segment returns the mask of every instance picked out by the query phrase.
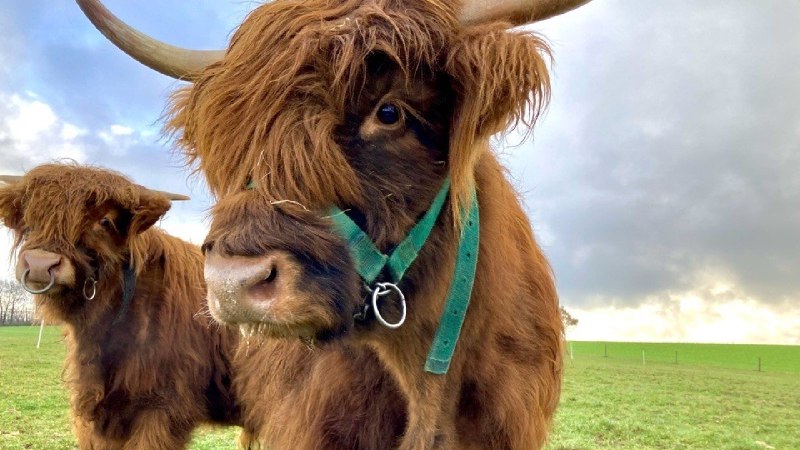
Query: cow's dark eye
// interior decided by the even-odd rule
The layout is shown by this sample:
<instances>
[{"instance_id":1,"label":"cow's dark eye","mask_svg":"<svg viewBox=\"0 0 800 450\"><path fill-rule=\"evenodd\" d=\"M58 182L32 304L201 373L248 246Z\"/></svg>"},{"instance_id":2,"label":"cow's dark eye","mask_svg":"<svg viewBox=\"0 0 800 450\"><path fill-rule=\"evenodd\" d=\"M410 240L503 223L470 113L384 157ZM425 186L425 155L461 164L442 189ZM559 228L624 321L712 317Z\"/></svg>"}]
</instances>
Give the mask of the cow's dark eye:
<instances>
[{"instance_id":1,"label":"cow's dark eye","mask_svg":"<svg viewBox=\"0 0 800 450\"><path fill-rule=\"evenodd\" d=\"M102 227L108 231L115 232L116 232L116 228L112 220L106 217L104 217L99 222Z\"/></svg>"},{"instance_id":2,"label":"cow's dark eye","mask_svg":"<svg viewBox=\"0 0 800 450\"><path fill-rule=\"evenodd\" d=\"M376 114L377 117L380 122L386 125L392 125L397 123L401 118L401 113L400 108L393 104L388 103L380 106Z\"/></svg>"}]
</instances>

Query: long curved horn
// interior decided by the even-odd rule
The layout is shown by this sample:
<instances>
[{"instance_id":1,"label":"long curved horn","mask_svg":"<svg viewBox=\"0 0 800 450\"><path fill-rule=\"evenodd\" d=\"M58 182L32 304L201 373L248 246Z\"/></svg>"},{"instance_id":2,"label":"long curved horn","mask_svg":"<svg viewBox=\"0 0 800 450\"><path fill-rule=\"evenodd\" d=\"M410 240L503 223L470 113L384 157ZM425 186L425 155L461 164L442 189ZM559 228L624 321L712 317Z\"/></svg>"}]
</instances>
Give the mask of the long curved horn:
<instances>
[{"instance_id":1,"label":"long curved horn","mask_svg":"<svg viewBox=\"0 0 800 450\"><path fill-rule=\"evenodd\" d=\"M180 194L176 194L164 191L149 189L150 192L165 196L171 201L186 201L190 200L190 197Z\"/></svg>"},{"instance_id":2,"label":"long curved horn","mask_svg":"<svg viewBox=\"0 0 800 450\"><path fill-rule=\"evenodd\" d=\"M148 36L129 26L115 16L97 0L75 0L84 13L100 32L116 46L141 63L161 73L174 78L191 81L205 67L221 59L224 55L225 51L207 51L186 49L170 45Z\"/></svg>"},{"instance_id":3,"label":"long curved horn","mask_svg":"<svg viewBox=\"0 0 800 450\"><path fill-rule=\"evenodd\" d=\"M23 178L23 176L4 175L0 175L0 182L2 182L8 184L15 184L21 182Z\"/></svg>"},{"instance_id":4,"label":"long curved horn","mask_svg":"<svg viewBox=\"0 0 800 450\"><path fill-rule=\"evenodd\" d=\"M465 0L461 10L460 19L463 24L470 25L496 20L506 20L517 26L540 21L572 10L589 2L591 0Z\"/></svg>"}]
</instances>

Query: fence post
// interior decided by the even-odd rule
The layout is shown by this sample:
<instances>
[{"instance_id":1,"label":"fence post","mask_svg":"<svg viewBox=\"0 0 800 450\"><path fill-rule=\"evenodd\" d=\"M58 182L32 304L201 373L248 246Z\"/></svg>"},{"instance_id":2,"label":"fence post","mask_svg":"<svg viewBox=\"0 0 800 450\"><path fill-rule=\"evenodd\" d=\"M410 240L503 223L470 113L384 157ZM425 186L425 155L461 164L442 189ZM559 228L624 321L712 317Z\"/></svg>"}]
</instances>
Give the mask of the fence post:
<instances>
[{"instance_id":1,"label":"fence post","mask_svg":"<svg viewBox=\"0 0 800 450\"><path fill-rule=\"evenodd\" d=\"M604 357L608 358L607 344L606 342L604 345Z\"/></svg>"},{"instance_id":2,"label":"fence post","mask_svg":"<svg viewBox=\"0 0 800 450\"><path fill-rule=\"evenodd\" d=\"M45 322L44 318L42 318L39 332L37 342L36 348L39 349L45 324Z\"/></svg>"},{"instance_id":3,"label":"fence post","mask_svg":"<svg viewBox=\"0 0 800 450\"><path fill-rule=\"evenodd\" d=\"M574 361L574 355L573 342L570 342L570 360L573 361Z\"/></svg>"},{"instance_id":4,"label":"fence post","mask_svg":"<svg viewBox=\"0 0 800 450\"><path fill-rule=\"evenodd\" d=\"M758 371L761 372L761 357L758 357Z\"/></svg>"},{"instance_id":5,"label":"fence post","mask_svg":"<svg viewBox=\"0 0 800 450\"><path fill-rule=\"evenodd\" d=\"M642 350L642 364L645 365L646 363L645 354L645 350Z\"/></svg>"}]
</instances>

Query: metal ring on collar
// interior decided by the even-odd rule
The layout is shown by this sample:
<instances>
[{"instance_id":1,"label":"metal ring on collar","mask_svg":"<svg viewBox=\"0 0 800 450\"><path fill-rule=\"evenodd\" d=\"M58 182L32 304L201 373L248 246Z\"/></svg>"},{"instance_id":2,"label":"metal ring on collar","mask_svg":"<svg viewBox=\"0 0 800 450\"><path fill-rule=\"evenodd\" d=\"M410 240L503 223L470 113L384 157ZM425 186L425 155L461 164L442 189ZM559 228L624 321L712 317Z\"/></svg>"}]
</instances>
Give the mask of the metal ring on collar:
<instances>
[{"instance_id":1,"label":"metal ring on collar","mask_svg":"<svg viewBox=\"0 0 800 450\"><path fill-rule=\"evenodd\" d=\"M384 326L391 329L396 329L403 325L406 319L407 311L407 307L404 295L396 284L387 282L377 283L372 293L372 306L376 319ZM399 295L402 313L400 319L395 323L389 323L382 317L377 304L378 297L382 297L387 295L393 291Z\"/></svg>"},{"instance_id":2,"label":"metal ring on collar","mask_svg":"<svg viewBox=\"0 0 800 450\"><path fill-rule=\"evenodd\" d=\"M83 288L83 295L85 299L90 301L95 298L97 292L96 285L98 281L92 277L88 277L85 281ZM91 283L92 290L91 295L87 295L87 286Z\"/></svg>"},{"instance_id":3,"label":"metal ring on collar","mask_svg":"<svg viewBox=\"0 0 800 450\"><path fill-rule=\"evenodd\" d=\"M47 286L41 289L37 290L32 289L27 286L27 278L31 269L26 269L22 275L21 284L24 289L28 292L32 294L40 294L48 291L54 286L55 282L55 276L50 270L48 272L50 276L50 280Z\"/></svg>"}]
</instances>

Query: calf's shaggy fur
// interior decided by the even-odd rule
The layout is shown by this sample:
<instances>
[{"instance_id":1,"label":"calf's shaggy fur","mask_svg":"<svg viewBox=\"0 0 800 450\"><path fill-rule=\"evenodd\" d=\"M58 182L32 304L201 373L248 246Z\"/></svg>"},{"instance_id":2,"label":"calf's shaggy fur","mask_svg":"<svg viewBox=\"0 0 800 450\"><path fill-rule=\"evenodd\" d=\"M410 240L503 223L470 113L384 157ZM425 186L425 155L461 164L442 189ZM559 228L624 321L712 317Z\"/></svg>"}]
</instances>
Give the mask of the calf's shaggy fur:
<instances>
[{"instance_id":1,"label":"calf's shaggy fur","mask_svg":"<svg viewBox=\"0 0 800 450\"><path fill-rule=\"evenodd\" d=\"M50 321L64 322L67 348L66 382L69 389L73 427L81 450L184 449L194 428L200 423L240 424L239 409L232 392L231 362L239 334L210 321L206 311L201 252L194 246L151 227L170 207L168 198L137 185L111 171L68 164L48 164L33 169L18 182L0 187L0 220L13 231L19 251L17 273L31 287L39 289L47 280L32 281L35 259L50 258L57 262L44 270L56 279L53 288L34 297L38 309ZM131 267L136 276L135 289L127 312L123 311L123 269Z\"/></svg>"}]
</instances>

